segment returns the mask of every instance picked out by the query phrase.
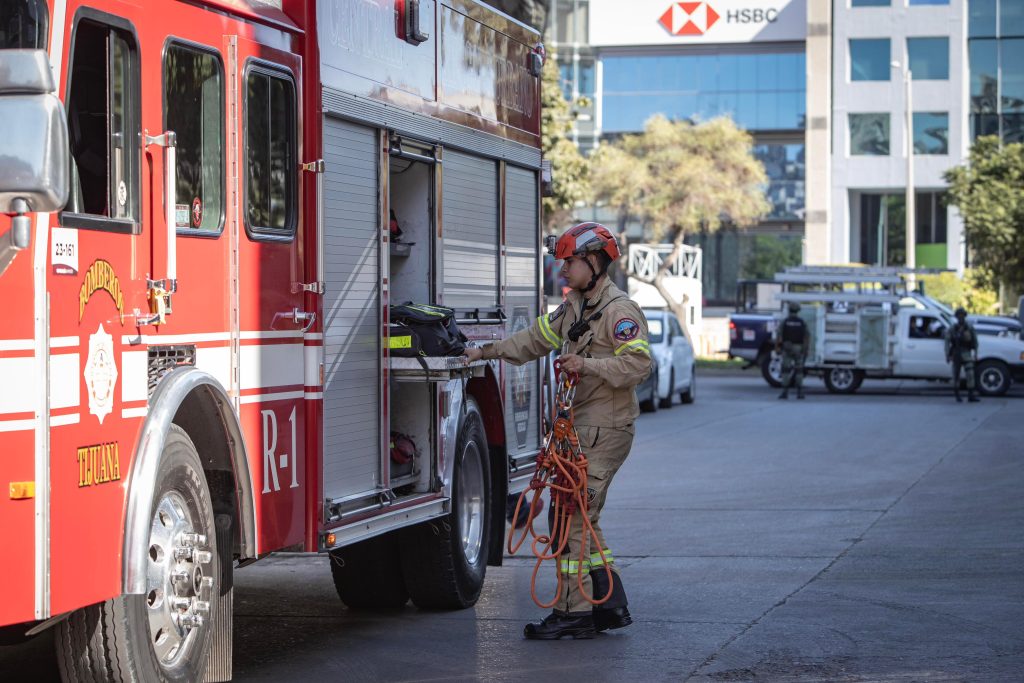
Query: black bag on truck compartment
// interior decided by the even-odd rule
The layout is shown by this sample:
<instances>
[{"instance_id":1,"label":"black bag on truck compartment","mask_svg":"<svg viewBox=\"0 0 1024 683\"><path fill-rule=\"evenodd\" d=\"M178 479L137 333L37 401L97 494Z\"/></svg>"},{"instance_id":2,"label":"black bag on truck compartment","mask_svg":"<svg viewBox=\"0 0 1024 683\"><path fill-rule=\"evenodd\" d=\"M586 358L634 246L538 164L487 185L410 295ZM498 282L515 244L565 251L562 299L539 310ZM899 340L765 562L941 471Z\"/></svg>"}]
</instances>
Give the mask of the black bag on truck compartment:
<instances>
[{"instance_id":1,"label":"black bag on truck compartment","mask_svg":"<svg viewBox=\"0 0 1024 683\"><path fill-rule=\"evenodd\" d=\"M411 302L390 306L390 321L411 331L419 340L417 352L409 353L406 348L392 349L393 355L400 356L422 355L429 356L458 356L463 354L468 339L459 329L455 321L454 309L426 304L418 304ZM418 345L412 342L413 347Z\"/></svg>"}]
</instances>

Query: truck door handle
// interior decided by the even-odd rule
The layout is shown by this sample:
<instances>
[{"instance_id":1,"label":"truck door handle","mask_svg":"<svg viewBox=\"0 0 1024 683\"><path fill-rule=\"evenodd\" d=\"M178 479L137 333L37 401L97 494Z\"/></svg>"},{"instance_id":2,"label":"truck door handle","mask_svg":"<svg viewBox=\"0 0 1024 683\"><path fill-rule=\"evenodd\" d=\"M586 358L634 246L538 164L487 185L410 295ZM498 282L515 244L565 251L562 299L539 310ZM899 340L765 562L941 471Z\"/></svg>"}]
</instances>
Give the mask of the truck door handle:
<instances>
[{"instance_id":1,"label":"truck door handle","mask_svg":"<svg viewBox=\"0 0 1024 683\"><path fill-rule=\"evenodd\" d=\"M305 323L302 329L303 334L306 332L312 327L315 322L316 315L315 312L308 312L300 310L298 307L294 307L292 313L293 322L297 325Z\"/></svg>"}]
</instances>

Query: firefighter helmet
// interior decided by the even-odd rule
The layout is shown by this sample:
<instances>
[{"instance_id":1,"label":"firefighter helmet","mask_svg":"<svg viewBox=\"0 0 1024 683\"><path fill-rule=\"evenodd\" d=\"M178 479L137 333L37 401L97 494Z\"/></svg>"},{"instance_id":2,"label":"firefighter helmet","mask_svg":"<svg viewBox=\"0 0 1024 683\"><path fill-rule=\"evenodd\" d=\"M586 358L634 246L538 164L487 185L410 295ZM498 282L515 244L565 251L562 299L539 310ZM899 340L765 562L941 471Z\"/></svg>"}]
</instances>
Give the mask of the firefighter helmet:
<instances>
[{"instance_id":1,"label":"firefighter helmet","mask_svg":"<svg viewBox=\"0 0 1024 683\"><path fill-rule=\"evenodd\" d=\"M616 239L606 227L596 222L584 222L567 229L554 245L553 251L549 250L556 259L563 260L571 256L603 251L614 261L620 257L620 251Z\"/></svg>"}]
</instances>

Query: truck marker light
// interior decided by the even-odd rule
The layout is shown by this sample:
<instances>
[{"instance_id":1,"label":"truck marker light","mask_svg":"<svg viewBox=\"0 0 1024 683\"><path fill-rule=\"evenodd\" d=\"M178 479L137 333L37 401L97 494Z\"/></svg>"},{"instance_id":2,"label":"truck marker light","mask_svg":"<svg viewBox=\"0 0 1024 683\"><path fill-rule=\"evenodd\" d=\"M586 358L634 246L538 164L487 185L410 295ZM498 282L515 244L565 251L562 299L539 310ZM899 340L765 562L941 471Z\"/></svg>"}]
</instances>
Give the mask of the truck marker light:
<instances>
[{"instance_id":1,"label":"truck marker light","mask_svg":"<svg viewBox=\"0 0 1024 683\"><path fill-rule=\"evenodd\" d=\"M35 494L35 483L31 481L25 482L10 482L9 489L9 495L11 500L21 500L34 498Z\"/></svg>"}]
</instances>

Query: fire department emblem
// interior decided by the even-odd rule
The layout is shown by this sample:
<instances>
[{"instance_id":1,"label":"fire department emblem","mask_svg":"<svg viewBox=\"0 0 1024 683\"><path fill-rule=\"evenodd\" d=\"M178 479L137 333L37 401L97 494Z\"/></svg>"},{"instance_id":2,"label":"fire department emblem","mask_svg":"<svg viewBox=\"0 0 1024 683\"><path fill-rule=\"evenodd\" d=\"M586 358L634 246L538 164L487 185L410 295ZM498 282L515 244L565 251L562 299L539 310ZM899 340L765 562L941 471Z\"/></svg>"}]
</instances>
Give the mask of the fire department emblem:
<instances>
[{"instance_id":1,"label":"fire department emblem","mask_svg":"<svg viewBox=\"0 0 1024 683\"><path fill-rule=\"evenodd\" d=\"M118 375L114 356L113 339L100 324L96 332L90 336L88 356L83 374L88 392L90 413L96 415L101 425L105 418L112 410L114 391Z\"/></svg>"},{"instance_id":2,"label":"fire department emblem","mask_svg":"<svg viewBox=\"0 0 1024 683\"><path fill-rule=\"evenodd\" d=\"M677 2L672 4L659 19L659 23L672 35L679 36L701 36L716 23L720 16L707 2L700 1L695 2Z\"/></svg>"},{"instance_id":3,"label":"fire department emblem","mask_svg":"<svg viewBox=\"0 0 1024 683\"><path fill-rule=\"evenodd\" d=\"M202 227L203 211L202 201L197 197L192 201L191 214L192 226L196 228Z\"/></svg>"}]
</instances>

